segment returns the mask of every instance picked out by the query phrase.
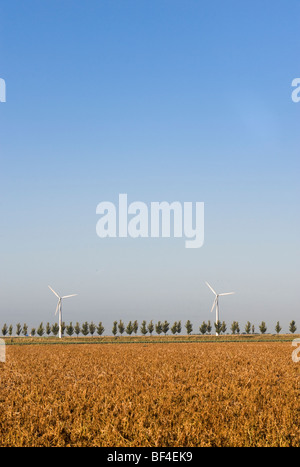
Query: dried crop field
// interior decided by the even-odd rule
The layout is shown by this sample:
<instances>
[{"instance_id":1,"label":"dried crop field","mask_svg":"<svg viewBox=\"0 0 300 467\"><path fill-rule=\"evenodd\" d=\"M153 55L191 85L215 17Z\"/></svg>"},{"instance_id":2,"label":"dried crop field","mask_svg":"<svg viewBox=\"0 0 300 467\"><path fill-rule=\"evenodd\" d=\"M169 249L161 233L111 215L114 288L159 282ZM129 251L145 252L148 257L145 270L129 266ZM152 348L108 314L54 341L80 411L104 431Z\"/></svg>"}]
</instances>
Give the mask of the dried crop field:
<instances>
[{"instance_id":1,"label":"dried crop field","mask_svg":"<svg viewBox=\"0 0 300 467\"><path fill-rule=\"evenodd\" d=\"M291 354L293 349L290 343L261 343L248 343L118 344L45 345L7 346L7 362L0 364L0 446L103 446L118 447L149 446L153 447L234 446L300 446L300 364L292 361Z\"/></svg>"}]
</instances>

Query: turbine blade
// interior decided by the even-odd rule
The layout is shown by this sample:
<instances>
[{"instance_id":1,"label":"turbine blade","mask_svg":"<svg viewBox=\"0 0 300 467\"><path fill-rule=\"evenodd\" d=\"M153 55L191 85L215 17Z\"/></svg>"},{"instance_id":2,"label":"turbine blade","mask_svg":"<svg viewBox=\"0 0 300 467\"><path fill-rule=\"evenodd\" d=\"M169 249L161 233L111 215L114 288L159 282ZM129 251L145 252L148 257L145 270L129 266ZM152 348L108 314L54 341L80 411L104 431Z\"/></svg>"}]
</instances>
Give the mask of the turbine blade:
<instances>
[{"instance_id":1,"label":"turbine blade","mask_svg":"<svg viewBox=\"0 0 300 467\"><path fill-rule=\"evenodd\" d=\"M235 294L235 292L231 292L229 293L224 293L218 295L221 296Z\"/></svg>"},{"instance_id":2,"label":"turbine blade","mask_svg":"<svg viewBox=\"0 0 300 467\"><path fill-rule=\"evenodd\" d=\"M68 298L79 295L77 294L73 294L71 295L63 296L62 299Z\"/></svg>"},{"instance_id":3,"label":"turbine blade","mask_svg":"<svg viewBox=\"0 0 300 467\"><path fill-rule=\"evenodd\" d=\"M212 313L217 303L217 299L216 297L213 303L213 305L211 311Z\"/></svg>"},{"instance_id":4,"label":"turbine blade","mask_svg":"<svg viewBox=\"0 0 300 467\"><path fill-rule=\"evenodd\" d=\"M49 289L59 298L61 297L48 285Z\"/></svg>"},{"instance_id":5,"label":"turbine blade","mask_svg":"<svg viewBox=\"0 0 300 467\"><path fill-rule=\"evenodd\" d=\"M59 308L60 300L59 300L57 304L56 311L55 310L55 315L56 315Z\"/></svg>"},{"instance_id":6,"label":"turbine blade","mask_svg":"<svg viewBox=\"0 0 300 467\"><path fill-rule=\"evenodd\" d=\"M213 288L207 283L209 282L205 282L206 284L217 297L217 294Z\"/></svg>"}]
</instances>

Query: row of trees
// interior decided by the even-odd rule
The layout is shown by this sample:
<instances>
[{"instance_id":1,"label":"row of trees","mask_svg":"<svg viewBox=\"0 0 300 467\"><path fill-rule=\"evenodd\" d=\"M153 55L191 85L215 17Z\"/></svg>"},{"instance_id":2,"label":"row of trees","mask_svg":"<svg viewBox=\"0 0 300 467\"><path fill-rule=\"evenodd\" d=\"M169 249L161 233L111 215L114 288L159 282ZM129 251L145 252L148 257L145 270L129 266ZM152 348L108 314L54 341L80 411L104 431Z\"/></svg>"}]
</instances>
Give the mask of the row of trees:
<instances>
[{"instance_id":1,"label":"row of trees","mask_svg":"<svg viewBox=\"0 0 300 467\"><path fill-rule=\"evenodd\" d=\"M171 327L169 321L158 321L155 325L152 320L148 323L144 320L139 327L138 320L128 322L127 326L126 327L122 320L113 322L112 333L115 337L118 334L123 335L125 333L129 335L136 334L140 331L142 335L152 335L154 332L159 335L162 334L166 335L170 330L173 335L181 333L182 329L181 321L175 321ZM62 335L66 334L69 336L81 334L85 336L89 334L93 336L96 332L100 336L104 333L105 329L101 321L98 325L86 322L81 325L77 322L73 327L72 321L68 326L63 321L62 326ZM30 334L26 322L22 327L19 322L16 326L16 335L33 336L37 335L41 337L45 334L49 336L51 334L57 336L59 332L59 325L56 323L51 326L48 322L45 327L41 322L38 328L31 328ZM212 333L212 326L210 321L206 322L204 321L199 327L199 332L203 335ZM225 322L213 323L215 332L219 334L225 334L227 330L227 326ZM4 324L2 328L2 336L13 335L13 326ZM233 321L230 327L231 334L240 334L240 327L238 321ZM248 321L243 329L246 334L255 333L255 325ZM193 330L193 326L189 319L184 326L189 336ZM266 322L262 321L258 328L261 334L265 334L267 330ZM289 331L294 334L297 329L294 319L289 325ZM278 335L282 329L278 320L275 327L275 331Z\"/></svg>"},{"instance_id":2,"label":"row of trees","mask_svg":"<svg viewBox=\"0 0 300 467\"><path fill-rule=\"evenodd\" d=\"M214 323L215 331L219 334L225 333L227 329L227 325L224 321L222 322L218 321L217 323ZM247 321L243 331L247 334L256 334L255 325ZM233 321L230 328L232 334L240 334L240 327L238 321ZM267 330L266 322L262 321L258 328L261 334L265 334ZM289 325L289 330L291 333L295 333L297 329L296 324L293 319ZM202 334L208 333L208 326L204 321L199 329ZM282 328L278 320L275 327L275 331L278 335L281 332Z\"/></svg>"},{"instance_id":3,"label":"row of trees","mask_svg":"<svg viewBox=\"0 0 300 467\"><path fill-rule=\"evenodd\" d=\"M144 320L141 324L140 329L137 321L129 321L126 328L122 320L118 321L120 322L114 321L112 331L112 333L115 337L118 333L122 335L125 331L129 335L133 334L137 334L138 330L144 335L148 334L148 332L151 336L154 332L159 335L163 333L166 335L170 329L172 334L180 334L182 330L181 321L175 322L170 328L170 323L165 320L164 322L158 321L155 325L152 320L148 323ZM192 325L188 319L185 325L186 330L189 335L192 331Z\"/></svg>"},{"instance_id":4,"label":"row of trees","mask_svg":"<svg viewBox=\"0 0 300 467\"><path fill-rule=\"evenodd\" d=\"M103 334L105 330L101 322L97 325L90 323L86 322L81 325L77 322L74 327L72 322L67 326L63 321L62 326L62 336L66 332L67 335L71 336L75 334L77 335L82 334L85 336L89 334L93 335L96 331L99 336ZM21 335L28 336L28 335L35 336L36 334L41 337L45 334L49 336L51 333L55 336L57 336L59 332L59 327L58 323L51 325L48 322L45 327L42 322L38 328L31 328L30 332L26 323L21 326L20 322L16 326L16 335L19 336ZM2 335L4 336L8 335L11 336L13 332L13 325L8 326L5 323L2 328Z\"/></svg>"}]
</instances>

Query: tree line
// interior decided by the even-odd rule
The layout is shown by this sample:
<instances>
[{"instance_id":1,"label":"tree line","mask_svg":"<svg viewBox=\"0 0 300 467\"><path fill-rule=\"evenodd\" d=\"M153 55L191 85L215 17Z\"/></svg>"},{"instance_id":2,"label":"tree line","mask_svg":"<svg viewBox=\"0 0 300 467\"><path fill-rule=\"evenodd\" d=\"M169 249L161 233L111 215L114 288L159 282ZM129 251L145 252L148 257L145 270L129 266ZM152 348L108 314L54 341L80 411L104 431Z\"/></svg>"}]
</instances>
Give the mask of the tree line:
<instances>
[{"instance_id":1,"label":"tree line","mask_svg":"<svg viewBox=\"0 0 300 467\"><path fill-rule=\"evenodd\" d=\"M159 321L155 324L151 321L147 323L144 319L139 326L138 320L130 321L125 325L123 320L113 322L111 332L114 336L126 334L129 335L140 333L144 336L148 334L152 336L153 333L166 335L170 331L173 335L182 333L182 328L181 321L175 321L172 326L167 320L163 321ZM78 336L81 334L84 336L97 334L102 337L105 329L101 321L97 325L92 322L88 323L87 321L82 324L77 323L73 326L71 321L67 326L63 321L62 326L62 335L66 334L70 337L74 335ZM26 323L22 325L19 322L16 326L15 333L18 336L33 336L37 335L41 337L45 335L52 335L57 336L59 332L59 326L57 322L52 325L48 322L44 327L43 322L36 328L31 328L30 332ZM207 322L203 321L199 328L199 332L203 335L212 333L212 326L210 321ZM217 321L219 322L213 323L215 332L219 334L225 334L227 330L227 326L225 322ZM2 328L2 336L12 336L13 332L13 325L8 325L5 323ZM247 321L244 330L244 334L255 334L256 330L255 325ZM233 321L230 327L231 334L241 334L240 327L238 321ZM184 325L188 336L193 332L193 325L189 319ZM258 328L261 334L265 334L267 330L266 322L262 321ZM295 333L297 329L294 319L289 325L289 329L290 333ZM281 333L282 328L278 320L274 329L277 334Z\"/></svg>"}]
</instances>

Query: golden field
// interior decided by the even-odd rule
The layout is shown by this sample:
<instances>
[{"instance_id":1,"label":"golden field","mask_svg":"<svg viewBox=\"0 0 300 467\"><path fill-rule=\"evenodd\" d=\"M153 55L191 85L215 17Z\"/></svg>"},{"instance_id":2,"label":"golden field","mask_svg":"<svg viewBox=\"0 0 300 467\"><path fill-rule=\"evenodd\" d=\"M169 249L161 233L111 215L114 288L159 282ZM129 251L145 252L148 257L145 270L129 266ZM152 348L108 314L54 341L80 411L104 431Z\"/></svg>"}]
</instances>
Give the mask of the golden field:
<instances>
[{"instance_id":1,"label":"golden field","mask_svg":"<svg viewBox=\"0 0 300 467\"><path fill-rule=\"evenodd\" d=\"M0 363L0 446L62 446L157 447L243 446L300 446L300 363L293 363L291 356L293 349L290 342L230 342L222 343L201 343L136 344L26 345L8 345L6 363Z\"/></svg>"}]
</instances>

